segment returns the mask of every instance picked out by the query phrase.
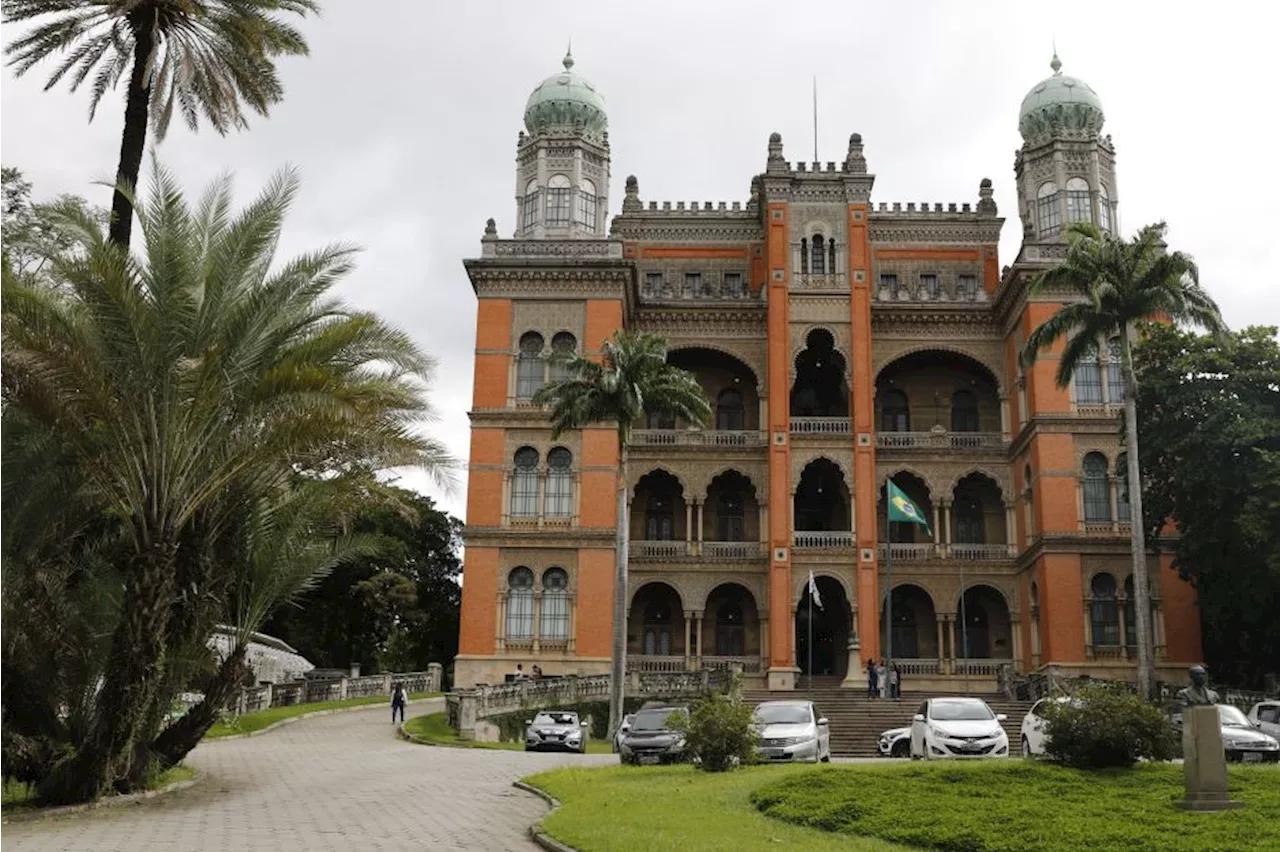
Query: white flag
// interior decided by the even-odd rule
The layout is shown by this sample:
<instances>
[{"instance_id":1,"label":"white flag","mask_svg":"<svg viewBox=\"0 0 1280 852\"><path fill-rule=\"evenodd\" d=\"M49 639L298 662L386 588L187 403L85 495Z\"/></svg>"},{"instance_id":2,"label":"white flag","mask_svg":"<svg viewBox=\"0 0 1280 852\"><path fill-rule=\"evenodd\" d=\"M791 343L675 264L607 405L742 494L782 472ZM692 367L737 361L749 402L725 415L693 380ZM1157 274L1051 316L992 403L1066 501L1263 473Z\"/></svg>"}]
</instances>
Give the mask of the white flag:
<instances>
[{"instance_id":1,"label":"white flag","mask_svg":"<svg viewBox=\"0 0 1280 852\"><path fill-rule=\"evenodd\" d=\"M810 569L808 581L808 587L812 602L816 606L820 609L823 609L823 606L812 569Z\"/></svg>"}]
</instances>

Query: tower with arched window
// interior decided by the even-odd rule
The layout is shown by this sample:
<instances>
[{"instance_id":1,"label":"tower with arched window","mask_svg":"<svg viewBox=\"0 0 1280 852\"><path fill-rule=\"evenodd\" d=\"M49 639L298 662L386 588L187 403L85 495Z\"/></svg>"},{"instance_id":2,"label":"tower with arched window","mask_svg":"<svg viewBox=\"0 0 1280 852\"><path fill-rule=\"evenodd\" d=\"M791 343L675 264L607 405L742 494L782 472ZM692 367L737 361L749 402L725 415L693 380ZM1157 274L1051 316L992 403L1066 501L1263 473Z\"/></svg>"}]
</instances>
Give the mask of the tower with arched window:
<instances>
[{"instance_id":1,"label":"tower with arched window","mask_svg":"<svg viewBox=\"0 0 1280 852\"><path fill-rule=\"evenodd\" d=\"M605 237L610 157L604 98L593 84L574 71L573 55L565 54L562 71L545 79L530 94L524 114L525 130L518 135L515 238L553 239Z\"/></svg>"}]
</instances>

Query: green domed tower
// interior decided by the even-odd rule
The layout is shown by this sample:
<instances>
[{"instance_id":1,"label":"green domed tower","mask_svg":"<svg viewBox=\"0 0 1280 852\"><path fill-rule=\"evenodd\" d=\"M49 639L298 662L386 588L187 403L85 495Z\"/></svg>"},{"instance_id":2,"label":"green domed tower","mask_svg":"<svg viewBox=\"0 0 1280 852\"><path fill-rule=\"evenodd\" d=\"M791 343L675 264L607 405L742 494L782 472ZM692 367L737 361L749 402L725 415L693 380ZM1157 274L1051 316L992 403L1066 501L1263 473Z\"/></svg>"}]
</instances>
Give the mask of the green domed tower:
<instances>
[{"instance_id":1,"label":"green domed tower","mask_svg":"<svg viewBox=\"0 0 1280 852\"><path fill-rule=\"evenodd\" d=\"M604 98L592 83L573 70L575 62L570 51L563 59L563 70L544 79L529 95L524 114L525 130L519 134L517 157L517 238L604 238L608 206L609 146Z\"/></svg>"},{"instance_id":2,"label":"green domed tower","mask_svg":"<svg viewBox=\"0 0 1280 852\"><path fill-rule=\"evenodd\" d=\"M1018 182L1019 210L1023 224L1024 242L1059 242L1067 226L1074 221L1091 221L1104 230L1116 229L1115 156L1110 137L1100 135L1106 117L1098 94L1085 81L1062 73L1062 63L1055 53L1050 64L1052 74L1035 85L1022 100L1018 125L1024 143L1016 154L1015 167Z\"/></svg>"}]
</instances>

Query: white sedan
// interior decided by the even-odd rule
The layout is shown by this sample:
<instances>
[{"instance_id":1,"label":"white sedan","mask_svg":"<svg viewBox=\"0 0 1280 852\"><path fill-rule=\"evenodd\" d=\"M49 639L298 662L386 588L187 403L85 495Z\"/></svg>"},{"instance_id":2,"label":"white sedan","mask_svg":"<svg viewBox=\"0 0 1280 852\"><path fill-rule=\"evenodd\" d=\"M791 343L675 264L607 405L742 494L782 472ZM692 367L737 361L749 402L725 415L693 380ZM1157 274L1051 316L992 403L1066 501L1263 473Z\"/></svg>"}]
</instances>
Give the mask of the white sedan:
<instances>
[{"instance_id":1,"label":"white sedan","mask_svg":"<svg viewBox=\"0 0 1280 852\"><path fill-rule=\"evenodd\" d=\"M1021 740L1022 756L1027 757L1044 755L1047 738L1046 732L1046 721L1042 714L1043 709L1050 700L1063 705L1072 700L1065 696L1058 697L1041 699L1035 703L1024 717L1021 726Z\"/></svg>"},{"instance_id":2,"label":"white sedan","mask_svg":"<svg viewBox=\"0 0 1280 852\"><path fill-rule=\"evenodd\" d=\"M830 762L830 738L827 718L820 717L812 702L797 700L764 701L755 709L755 719L759 736L758 751L762 759L769 761Z\"/></svg>"},{"instance_id":3,"label":"white sedan","mask_svg":"<svg viewBox=\"0 0 1280 852\"><path fill-rule=\"evenodd\" d=\"M911 729L910 755L913 759L1006 758L1009 754L1009 740L1000 723L1006 719L1005 714L995 714L985 702L977 698L949 697L931 699L922 703L913 718Z\"/></svg>"}]
</instances>

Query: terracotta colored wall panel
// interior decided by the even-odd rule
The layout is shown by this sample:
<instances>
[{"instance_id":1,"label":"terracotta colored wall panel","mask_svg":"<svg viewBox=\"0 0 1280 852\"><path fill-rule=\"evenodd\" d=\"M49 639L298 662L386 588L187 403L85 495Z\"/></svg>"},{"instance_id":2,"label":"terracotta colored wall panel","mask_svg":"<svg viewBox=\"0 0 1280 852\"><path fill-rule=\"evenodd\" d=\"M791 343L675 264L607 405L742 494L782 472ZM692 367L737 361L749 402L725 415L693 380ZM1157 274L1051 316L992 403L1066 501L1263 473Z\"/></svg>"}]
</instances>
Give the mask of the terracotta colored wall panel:
<instances>
[{"instance_id":1,"label":"terracotta colored wall panel","mask_svg":"<svg viewBox=\"0 0 1280 852\"><path fill-rule=\"evenodd\" d=\"M505 352L510 349L511 329L513 309L511 300L486 298L478 302L476 350L497 350Z\"/></svg>"},{"instance_id":2,"label":"terracotta colored wall panel","mask_svg":"<svg viewBox=\"0 0 1280 852\"><path fill-rule=\"evenodd\" d=\"M1039 564L1041 607L1042 660L1047 663L1083 662L1085 644L1082 579L1080 557L1074 554L1047 554L1042 556Z\"/></svg>"},{"instance_id":3,"label":"terracotta colored wall panel","mask_svg":"<svg viewBox=\"0 0 1280 852\"><path fill-rule=\"evenodd\" d=\"M1026 372L1026 393L1031 413L1066 412L1071 410L1070 394L1068 388L1059 388L1056 383L1056 375L1063 344L1061 340L1050 349L1042 351L1035 362ZM1048 303L1029 303L1023 317L1024 340L1046 319L1056 313L1060 305Z\"/></svg>"},{"instance_id":4,"label":"terracotta colored wall panel","mask_svg":"<svg viewBox=\"0 0 1280 852\"><path fill-rule=\"evenodd\" d=\"M861 550L869 548L875 555L877 540L876 505L878 488L875 470L875 439L874 375L872 369L871 294L870 286L871 274L868 261L872 254L868 224L869 208L867 204L850 204L847 211L849 233L850 315L852 347L851 356L851 405L853 434L857 552L854 557L856 595L859 601L879 601L878 584L879 573L877 560L860 561ZM877 607L862 605L858 611L858 630L864 657L880 656L880 629ZM876 250L875 257L915 256L916 250ZM922 249L919 256L938 260L947 259L951 251ZM870 436L869 444L860 444L857 437L863 434Z\"/></svg>"},{"instance_id":5,"label":"terracotta colored wall panel","mask_svg":"<svg viewBox=\"0 0 1280 852\"><path fill-rule=\"evenodd\" d=\"M475 358L475 366L473 384L473 405L477 408L500 408L505 406L507 402L511 357L506 354L477 354Z\"/></svg>"},{"instance_id":6,"label":"terracotta colored wall panel","mask_svg":"<svg viewBox=\"0 0 1280 852\"><path fill-rule=\"evenodd\" d=\"M578 657L610 657L612 650L612 626L614 571L614 553L612 549L586 549L579 551L576 608L576 645Z\"/></svg>"},{"instance_id":7,"label":"terracotta colored wall panel","mask_svg":"<svg viewBox=\"0 0 1280 852\"><path fill-rule=\"evenodd\" d=\"M590 353L598 352L603 342L623 326L623 303L619 300L588 300L587 308L584 350Z\"/></svg>"},{"instance_id":8,"label":"terracotta colored wall panel","mask_svg":"<svg viewBox=\"0 0 1280 852\"><path fill-rule=\"evenodd\" d=\"M645 246L640 251L642 257L646 259L741 259L748 257L748 250L744 247L710 247L688 246L673 247Z\"/></svg>"},{"instance_id":9,"label":"terracotta colored wall panel","mask_svg":"<svg viewBox=\"0 0 1280 852\"><path fill-rule=\"evenodd\" d=\"M474 526L496 526L501 523L503 478L504 430L499 428L490 429L473 428L471 436L470 467L468 482L467 523Z\"/></svg>"},{"instance_id":10,"label":"terracotta colored wall panel","mask_svg":"<svg viewBox=\"0 0 1280 852\"><path fill-rule=\"evenodd\" d=\"M1166 656L1168 660L1181 663L1203 662L1203 657L1200 616L1194 587L1180 578L1172 566L1173 555L1162 555L1159 582L1163 603L1166 643Z\"/></svg>"},{"instance_id":11,"label":"terracotta colored wall panel","mask_svg":"<svg viewBox=\"0 0 1280 852\"><path fill-rule=\"evenodd\" d=\"M1079 528L1078 491L1078 474L1076 470L1073 438L1067 434L1041 433L1032 443L1031 451L1033 474L1035 478L1035 527L1043 533L1076 532Z\"/></svg>"},{"instance_id":12,"label":"terracotta colored wall panel","mask_svg":"<svg viewBox=\"0 0 1280 852\"><path fill-rule=\"evenodd\" d=\"M460 622L459 654L493 654L496 640L497 584L499 553L497 548L467 547L464 558L463 583Z\"/></svg>"},{"instance_id":13,"label":"terracotta colored wall panel","mask_svg":"<svg viewBox=\"0 0 1280 852\"><path fill-rule=\"evenodd\" d=\"M875 249L874 253L877 260L919 260L942 261L978 261L980 256L978 249L953 249L918 248L914 249Z\"/></svg>"}]
</instances>

